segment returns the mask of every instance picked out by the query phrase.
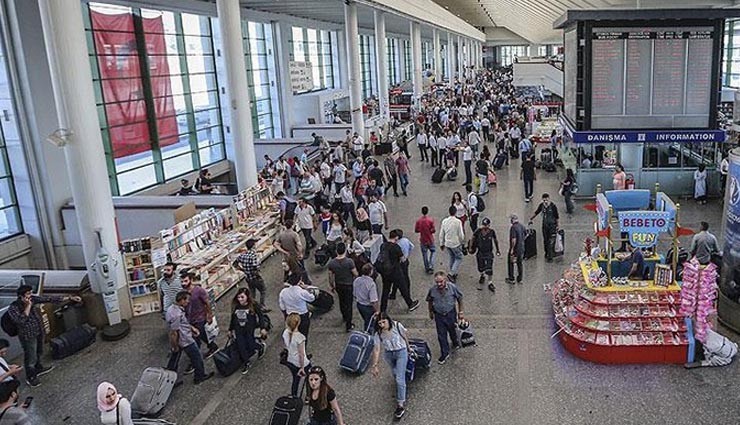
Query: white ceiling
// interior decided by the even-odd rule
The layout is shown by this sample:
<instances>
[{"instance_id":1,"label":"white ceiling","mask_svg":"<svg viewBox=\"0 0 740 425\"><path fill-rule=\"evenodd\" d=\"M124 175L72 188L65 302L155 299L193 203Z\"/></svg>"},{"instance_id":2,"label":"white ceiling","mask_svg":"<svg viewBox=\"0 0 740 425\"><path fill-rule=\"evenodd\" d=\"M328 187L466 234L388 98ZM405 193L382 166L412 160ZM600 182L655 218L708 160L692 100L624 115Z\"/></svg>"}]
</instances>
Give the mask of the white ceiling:
<instances>
[{"instance_id":1,"label":"white ceiling","mask_svg":"<svg viewBox=\"0 0 740 425\"><path fill-rule=\"evenodd\" d=\"M552 29L552 23L567 10L576 9L634 9L639 7L644 8L668 8L737 7L739 0L592 0L433 0L454 14L474 26L479 27L505 27L533 44L562 43L561 31Z\"/></svg>"}]
</instances>

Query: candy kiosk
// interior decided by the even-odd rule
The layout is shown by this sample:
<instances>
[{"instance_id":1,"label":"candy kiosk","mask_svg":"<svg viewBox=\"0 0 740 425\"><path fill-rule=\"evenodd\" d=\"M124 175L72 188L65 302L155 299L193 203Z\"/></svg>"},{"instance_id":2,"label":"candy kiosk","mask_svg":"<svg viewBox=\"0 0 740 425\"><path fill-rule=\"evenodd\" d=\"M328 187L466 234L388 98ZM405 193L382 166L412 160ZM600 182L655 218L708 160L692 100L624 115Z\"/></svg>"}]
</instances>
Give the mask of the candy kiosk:
<instances>
[{"instance_id":1,"label":"candy kiosk","mask_svg":"<svg viewBox=\"0 0 740 425\"><path fill-rule=\"evenodd\" d=\"M555 334L569 352L582 359L605 364L685 363L693 360L694 343L691 318L709 314L711 309L706 308L711 298L713 271L688 262L684 267L685 295L676 279L678 237L693 233L679 226L679 206L656 188L654 199L650 190L632 190L599 192L592 210L596 211L595 238L586 238L581 256L552 287L552 300L555 319L558 329ZM639 248L643 256L644 272L629 277L634 253ZM668 244L673 248L671 258L665 258L657 253L659 243ZM627 252L620 250L625 245L629 245Z\"/></svg>"}]
</instances>

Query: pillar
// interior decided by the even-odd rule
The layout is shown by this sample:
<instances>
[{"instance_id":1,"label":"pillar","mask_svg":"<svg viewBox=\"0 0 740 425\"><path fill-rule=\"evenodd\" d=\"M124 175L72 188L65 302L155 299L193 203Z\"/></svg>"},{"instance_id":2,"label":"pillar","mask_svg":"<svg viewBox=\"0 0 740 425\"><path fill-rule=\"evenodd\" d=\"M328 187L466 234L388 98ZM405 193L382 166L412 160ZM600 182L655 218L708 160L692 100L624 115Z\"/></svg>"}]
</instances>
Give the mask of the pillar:
<instances>
[{"instance_id":1,"label":"pillar","mask_svg":"<svg viewBox=\"0 0 740 425\"><path fill-rule=\"evenodd\" d=\"M365 132L364 119L362 111L361 68L360 61L357 10L356 2L350 1L346 1L344 6L345 18L345 34L347 50L347 56L349 76L349 83L350 105L352 125L353 131L365 138Z\"/></svg>"},{"instance_id":2,"label":"pillar","mask_svg":"<svg viewBox=\"0 0 740 425\"><path fill-rule=\"evenodd\" d=\"M229 94L231 114L231 125L235 156L234 160L237 185L240 191L257 183L257 171L252 122L252 116L247 77L247 72L243 47L243 41L239 0L217 0L216 5L223 48L223 52L227 81L226 88Z\"/></svg>"},{"instance_id":3,"label":"pillar","mask_svg":"<svg viewBox=\"0 0 740 425\"><path fill-rule=\"evenodd\" d=\"M422 56L421 35L420 23L412 21L410 23L411 51L412 71L413 92L414 102L418 101L421 97L423 93L422 72L422 64L423 60Z\"/></svg>"},{"instance_id":4,"label":"pillar","mask_svg":"<svg viewBox=\"0 0 740 425\"><path fill-rule=\"evenodd\" d=\"M448 32L447 35L447 51L446 49L447 57L447 73L448 83L449 87L453 87L454 83L455 75L455 63L454 44L453 40L452 33Z\"/></svg>"},{"instance_id":5,"label":"pillar","mask_svg":"<svg viewBox=\"0 0 740 425\"><path fill-rule=\"evenodd\" d=\"M60 129L55 132L56 140L63 148L76 214L84 258L93 285L99 290L92 265L96 260L99 245L97 231L103 246L112 260L107 266L113 270L108 280L115 279L118 290L103 289L110 324L114 325L131 316L131 309L118 247L115 217L102 138L95 101L92 76L90 67L80 65L89 61L87 44L82 17L81 2L77 0L40 0L43 34L48 55L54 99Z\"/></svg>"},{"instance_id":6,"label":"pillar","mask_svg":"<svg viewBox=\"0 0 740 425\"><path fill-rule=\"evenodd\" d=\"M385 17L383 11L375 10L374 13L375 37L376 60L378 81L380 113L384 123L390 122L389 95L388 80L387 45L386 36Z\"/></svg>"},{"instance_id":7,"label":"pillar","mask_svg":"<svg viewBox=\"0 0 740 425\"><path fill-rule=\"evenodd\" d=\"M435 28L433 31L433 56L434 68L435 82L439 83L443 81L443 73L442 64L440 58L441 45L440 40L439 31Z\"/></svg>"}]
</instances>

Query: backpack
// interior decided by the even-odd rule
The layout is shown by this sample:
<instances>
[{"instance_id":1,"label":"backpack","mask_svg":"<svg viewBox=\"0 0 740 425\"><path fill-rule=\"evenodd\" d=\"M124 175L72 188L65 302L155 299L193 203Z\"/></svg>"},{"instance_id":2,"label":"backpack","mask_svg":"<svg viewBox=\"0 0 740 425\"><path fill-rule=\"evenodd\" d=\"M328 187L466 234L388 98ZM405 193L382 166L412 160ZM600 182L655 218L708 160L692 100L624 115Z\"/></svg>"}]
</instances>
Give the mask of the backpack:
<instances>
[{"instance_id":1,"label":"backpack","mask_svg":"<svg viewBox=\"0 0 740 425\"><path fill-rule=\"evenodd\" d=\"M475 194L476 200L476 209L479 213L480 212L484 211L486 207L485 203L483 199L479 194Z\"/></svg>"},{"instance_id":2,"label":"backpack","mask_svg":"<svg viewBox=\"0 0 740 425\"><path fill-rule=\"evenodd\" d=\"M384 242L381 246L378 256L374 264L373 265L376 271L381 274L386 274L392 271L392 266L390 263L390 259L387 247L386 245L390 242Z\"/></svg>"},{"instance_id":3,"label":"backpack","mask_svg":"<svg viewBox=\"0 0 740 425\"><path fill-rule=\"evenodd\" d=\"M12 319L7 310L0 318L0 328L9 336L14 337L18 336L18 329L16 323Z\"/></svg>"}]
</instances>

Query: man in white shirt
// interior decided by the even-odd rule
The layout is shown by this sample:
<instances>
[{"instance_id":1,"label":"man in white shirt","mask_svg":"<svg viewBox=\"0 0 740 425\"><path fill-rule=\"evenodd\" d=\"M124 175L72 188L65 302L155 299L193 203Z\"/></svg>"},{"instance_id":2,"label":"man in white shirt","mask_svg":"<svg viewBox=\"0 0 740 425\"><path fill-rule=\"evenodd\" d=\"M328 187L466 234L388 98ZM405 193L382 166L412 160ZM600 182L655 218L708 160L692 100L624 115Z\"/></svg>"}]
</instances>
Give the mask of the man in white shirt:
<instances>
[{"instance_id":1,"label":"man in white shirt","mask_svg":"<svg viewBox=\"0 0 740 425\"><path fill-rule=\"evenodd\" d=\"M360 136L356 131L353 135L351 145L353 152L354 156L359 158L364 147L364 140L362 136Z\"/></svg>"},{"instance_id":2,"label":"man in white shirt","mask_svg":"<svg viewBox=\"0 0 740 425\"><path fill-rule=\"evenodd\" d=\"M518 125L513 125L511 129L509 130L509 134L513 144L516 146L518 145L522 135L521 136L521 131Z\"/></svg>"},{"instance_id":3,"label":"man in white shirt","mask_svg":"<svg viewBox=\"0 0 740 425\"><path fill-rule=\"evenodd\" d=\"M344 149L341 143L334 148L333 153L333 159L337 159L341 162L344 162Z\"/></svg>"},{"instance_id":4,"label":"man in white shirt","mask_svg":"<svg viewBox=\"0 0 740 425\"><path fill-rule=\"evenodd\" d=\"M295 216L295 220L301 230L302 233L306 242L306 249L304 257L308 256L309 251L317 245L317 242L313 238L312 233L316 226L315 210L311 205L307 203L305 199L300 198L294 212Z\"/></svg>"},{"instance_id":5,"label":"man in white shirt","mask_svg":"<svg viewBox=\"0 0 740 425\"><path fill-rule=\"evenodd\" d=\"M483 137L483 141L490 142L490 136L491 124L489 118L486 116L484 116L481 121L481 129ZM484 113L486 113L485 110Z\"/></svg>"},{"instance_id":6,"label":"man in white shirt","mask_svg":"<svg viewBox=\"0 0 740 425\"><path fill-rule=\"evenodd\" d=\"M428 138L424 129L423 129L418 132L416 138L416 142L419 149L422 162L429 162L429 155L427 151L428 142Z\"/></svg>"},{"instance_id":7,"label":"man in white shirt","mask_svg":"<svg viewBox=\"0 0 740 425\"><path fill-rule=\"evenodd\" d=\"M525 155L529 155L533 153L532 150L532 146L533 148L531 141L527 138L523 138L519 143L518 148L520 153L520 157L523 161L525 157Z\"/></svg>"},{"instance_id":8,"label":"man in white shirt","mask_svg":"<svg viewBox=\"0 0 740 425\"><path fill-rule=\"evenodd\" d=\"M280 291L279 297L279 307L285 316L292 313L300 315L301 319L298 329L307 339L310 326L310 315L308 309L308 303L315 301L315 295L307 290L307 287L302 280L301 273L293 273L287 278L289 286Z\"/></svg>"},{"instance_id":9,"label":"man in white shirt","mask_svg":"<svg viewBox=\"0 0 740 425\"><path fill-rule=\"evenodd\" d=\"M472 172L471 167L474 154L472 149L466 141L463 145L462 152L463 159L466 178L465 182L461 185L465 186L471 184L472 184Z\"/></svg>"},{"instance_id":10,"label":"man in white shirt","mask_svg":"<svg viewBox=\"0 0 740 425\"><path fill-rule=\"evenodd\" d=\"M481 141L480 135L478 131L474 129L474 130L470 131L467 138L468 144L471 148L473 152L473 153L477 158L479 144Z\"/></svg>"},{"instance_id":11,"label":"man in white shirt","mask_svg":"<svg viewBox=\"0 0 740 425\"><path fill-rule=\"evenodd\" d=\"M428 137L429 155L431 158L431 165L436 166L439 158L438 145L438 141L433 131L432 131Z\"/></svg>"},{"instance_id":12,"label":"man in white shirt","mask_svg":"<svg viewBox=\"0 0 740 425\"><path fill-rule=\"evenodd\" d=\"M335 187L335 193L338 194L346 182L346 176L348 169L337 159L334 160L333 175L333 179Z\"/></svg>"},{"instance_id":13,"label":"man in white shirt","mask_svg":"<svg viewBox=\"0 0 740 425\"><path fill-rule=\"evenodd\" d=\"M319 173L323 184L324 189L330 192L331 190L332 172L332 168L326 160L321 162L319 169L320 169Z\"/></svg>"},{"instance_id":14,"label":"man in white shirt","mask_svg":"<svg viewBox=\"0 0 740 425\"><path fill-rule=\"evenodd\" d=\"M382 234L382 228L388 229L387 220L387 209L385 204L381 201L378 198L375 194L370 194L367 208L373 234Z\"/></svg>"},{"instance_id":15,"label":"man in white shirt","mask_svg":"<svg viewBox=\"0 0 740 425\"><path fill-rule=\"evenodd\" d=\"M442 221L439 236L440 248L447 251L449 255L449 268L450 278L455 282L463 257L463 245L465 241L465 236L462 222L456 216L457 210L455 206L450 206L448 211L449 216Z\"/></svg>"}]
</instances>

